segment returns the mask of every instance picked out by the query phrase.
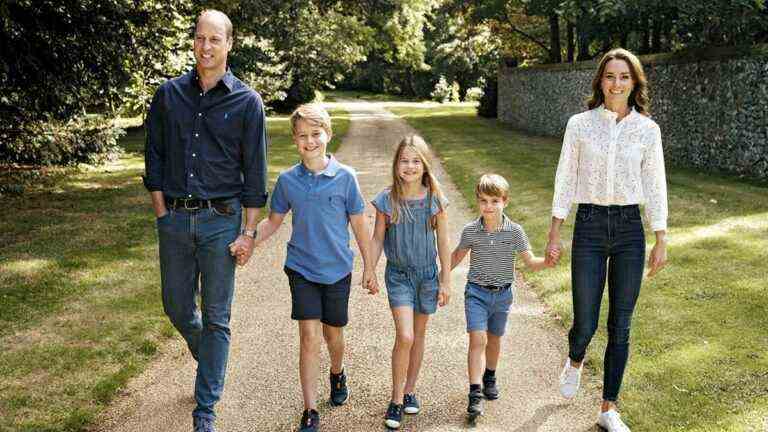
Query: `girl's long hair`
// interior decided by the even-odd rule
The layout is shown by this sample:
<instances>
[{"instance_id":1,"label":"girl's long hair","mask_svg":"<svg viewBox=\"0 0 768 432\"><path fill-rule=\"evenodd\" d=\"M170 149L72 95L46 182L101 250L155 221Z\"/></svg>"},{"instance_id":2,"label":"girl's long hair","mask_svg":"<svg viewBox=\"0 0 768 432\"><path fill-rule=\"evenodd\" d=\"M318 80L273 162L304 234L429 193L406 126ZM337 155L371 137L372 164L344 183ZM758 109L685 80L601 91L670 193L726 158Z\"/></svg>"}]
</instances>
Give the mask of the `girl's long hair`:
<instances>
[{"instance_id":1,"label":"girl's long hair","mask_svg":"<svg viewBox=\"0 0 768 432\"><path fill-rule=\"evenodd\" d=\"M593 109L604 103L605 97L601 88L601 82L606 66L609 61L617 59L625 61L629 67L632 78L634 82L634 86L628 100L628 105L635 108L638 113L648 116L650 115L650 100L648 94L648 85L646 76L641 63L637 57L628 50L621 48L617 48L609 51L601 59L592 81L592 95L588 98L587 103L589 109Z\"/></svg>"},{"instance_id":2,"label":"girl's long hair","mask_svg":"<svg viewBox=\"0 0 768 432\"><path fill-rule=\"evenodd\" d=\"M434 175L428 157L430 153L427 145L423 138L418 135L408 135L399 142L394 157L392 165L392 184L390 192L390 202L392 210L391 223L395 224L399 222L404 213L409 219L411 216L410 209L403 197L404 193L402 180L398 174L398 166L402 153L405 148L409 148L415 152L421 160L424 172L421 181L422 185L426 187L428 191L428 198L436 197L441 211L443 210L444 195L438 181ZM436 218L433 216L430 221L433 230L436 225ZM431 201L426 204L431 207Z\"/></svg>"}]
</instances>

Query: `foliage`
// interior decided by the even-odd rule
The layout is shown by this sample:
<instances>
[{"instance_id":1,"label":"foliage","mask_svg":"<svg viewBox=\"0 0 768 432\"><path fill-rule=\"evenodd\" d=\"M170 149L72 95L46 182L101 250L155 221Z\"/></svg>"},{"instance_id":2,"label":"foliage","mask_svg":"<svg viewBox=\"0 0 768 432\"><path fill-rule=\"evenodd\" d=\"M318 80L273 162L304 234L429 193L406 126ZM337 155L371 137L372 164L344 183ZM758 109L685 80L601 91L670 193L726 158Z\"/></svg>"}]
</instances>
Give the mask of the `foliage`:
<instances>
[{"instance_id":1,"label":"foliage","mask_svg":"<svg viewBox=\"0 0 768 432\"><path fill-rule=\"evenodd\" d=\"M54 120L24 123L21 130L12 135L1 135L0 152L4 162L22 164L45 165L69 165L79 163L96 163L112 158L119 152L118 139L125 131L113 126L111 120L100 116L80 116L65 120Z\"/></svg>"},{"instance_id":2,"label":"foliage","mask_svg":"<svg viewBox=\"0 0 768 432\"><path fill-rule=\"evenodd\" d=\"M140 115L145 112L157 87L166 79L178 76L190 70L194 62L190 30L193 26L192 7L192 0L175 0L169 1L143 0L135 3L134 20L128 23L134 41L135 51L125 59L124 68L130 75L130 80L122 96L122 110L124 115Z\"/></svg>"},{"instance_id":3,"label":"foliage","mask_svg":"<svg viewBox=\"0 0 768 432\"><path fill-rule=\"evenodd\" d=\"M0 161L39 164L65 164L99 159L98 153L114 149L118 130L111 130L111 123L105 120L123 106L130 113L141 113L157 83L166 76L176 74L188 66L187 48L181 41L188 33L191 0L111 0L99 1L87 0L62 2L50 0L30 1L3 2L0 12L0 51L14 55L3 55L0 61L0 113L2 120L0 127ZM98 113L104 117L85 117L86 112Z\"/></svg>"}]
</instances>

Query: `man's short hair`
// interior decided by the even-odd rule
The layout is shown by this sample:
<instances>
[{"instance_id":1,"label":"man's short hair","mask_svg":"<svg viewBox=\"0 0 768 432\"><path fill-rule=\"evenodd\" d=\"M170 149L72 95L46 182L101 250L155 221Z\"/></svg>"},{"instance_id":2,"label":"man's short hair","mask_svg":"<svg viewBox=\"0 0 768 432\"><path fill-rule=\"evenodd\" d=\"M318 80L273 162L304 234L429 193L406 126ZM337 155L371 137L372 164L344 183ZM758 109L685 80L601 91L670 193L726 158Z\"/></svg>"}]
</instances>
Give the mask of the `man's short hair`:
<instances>
[{"instance_id":1,"label":"man's short hair","mask_svg":"<svg viewBox=\"0 0 768 432\"><path fill-rule=\"evenodd\" d=\"M233 39L233 26L231 21L228 16L224 13L218 10L214 9L204 9L198 16L196 20L195 27L196 28L201 18L206 15L211 14L215 15L221 18L224 22L226 35L228 39Z\"/></svg>"},{"instance_id":2,"label":"man's short hair","mask_svg":"<svg viewBox=\"0 0 768 432\"><path fill-rule=\"evenodd\" d=\"M482 175L477 184L475 189L476 197L481 194L493 197L497 197L507 199L509 191L509 184L501 175L491 173Z\"/></svg>"},{"instance_id":3,"label":"man's short hair","mask_svg":"<svg viewBox=\"0 0 768 432\"><path fill-rule=\"evenodd\" d=\"M305 120L316 126L319 126L323 128L329 136L332 135L331 120L329 113L319 104L312 103L308 104L303 104L294 110L290 117L290 121L292 133L295 133L296 125L299 120Z\"/></svg>"}]
</instances>

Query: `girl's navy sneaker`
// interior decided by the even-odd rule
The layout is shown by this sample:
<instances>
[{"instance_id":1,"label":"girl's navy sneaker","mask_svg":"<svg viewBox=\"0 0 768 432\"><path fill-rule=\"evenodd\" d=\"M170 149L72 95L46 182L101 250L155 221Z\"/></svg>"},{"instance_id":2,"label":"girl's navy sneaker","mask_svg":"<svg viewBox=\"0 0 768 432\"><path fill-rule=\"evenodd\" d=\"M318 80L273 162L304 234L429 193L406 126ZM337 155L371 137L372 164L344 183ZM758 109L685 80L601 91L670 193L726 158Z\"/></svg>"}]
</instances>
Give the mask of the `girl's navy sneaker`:
<instances>
[{"instance_id":1,"label":"girl's navy sneaker","mask_svg":"<svg viewBox=\"0 0 768 432\"><path fill-rule=\"evenodd\" d=\"M420 404L418 400L415 395L416 394L410 393L412 394L404 394L404 404L403 402L404 409L405 414L416 414L420 412Z\"/></svg>"},{"instance_id":2,"label":"girl's navy sneaker","mask_svg":"<svg viewBox=\"0 0 768 432\"><path fill-rule=\"evenodd\" d=\"M393 429L398 429L401 425L403 413L403 405L397 404L393 402L390 402L387 411L385 415L385 424L388 428Z\"/></svg>"}]
</instances>

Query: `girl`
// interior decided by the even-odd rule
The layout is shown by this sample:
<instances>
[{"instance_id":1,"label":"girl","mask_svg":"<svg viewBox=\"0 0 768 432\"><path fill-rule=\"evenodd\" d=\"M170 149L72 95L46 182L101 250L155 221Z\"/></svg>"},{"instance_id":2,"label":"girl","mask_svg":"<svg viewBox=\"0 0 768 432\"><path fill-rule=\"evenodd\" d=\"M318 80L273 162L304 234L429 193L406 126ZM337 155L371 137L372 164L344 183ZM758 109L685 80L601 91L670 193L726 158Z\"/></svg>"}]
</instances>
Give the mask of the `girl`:
<instances>
[{"instance_id":1,"label":"girl","mask_svg":"<svg viewBox=\"0 0 768 432\"><path fill-rule=\"evenodd\" d=\"M644 203L651 229L655 232L656 242L650 254L648 276L654 276L666 263L667 193L661 137L658 125L649 118L647 83L640 61L631 53L623 49L613 49L602 58L592 82L592 95L587 104L590 110L573 116L568 122L556 175L551 224L547 249L548 260L557 261L560 249L560 227L574 201L578 204L573 239L571 268L574 320L569 335L569 355L560 377L560 391L565 398L574 397L578 389L585 352L598 325L599 311L606 279L609 291L608 340L604 361L603 402L597 424L610 432L628 432L615 407L628 356L630 324L642 281L645 252L645 238L638 204Z\"/></svg>"},{"instance_id":2,"label":"girl","mask_svg":"<svg viewBox=\"0 0 768 432\"><path fill-rule=\"evenodd\" d=\"M450 295L450 255L447 229L446 200L432 171L427 157L429 151L422 137L412 135L403 139L397 147L392 166L392 185L377 195L372 203L376 209L376 219L372 244L373 266L377 263L383 247L387 260L385 279L389 302L396 329L396 338L392 354L392 394L385 418L386 427L396 429L400 427L403 413L415 414L421 410L414 391L423 356L426 326L430 315L435 312L438 304L442 307L448 304ZM440 271L438 283L436 260L439 255Z\"/></svg>"}]
</instances>

